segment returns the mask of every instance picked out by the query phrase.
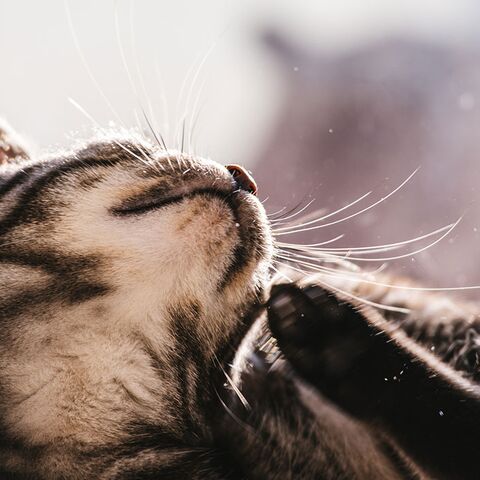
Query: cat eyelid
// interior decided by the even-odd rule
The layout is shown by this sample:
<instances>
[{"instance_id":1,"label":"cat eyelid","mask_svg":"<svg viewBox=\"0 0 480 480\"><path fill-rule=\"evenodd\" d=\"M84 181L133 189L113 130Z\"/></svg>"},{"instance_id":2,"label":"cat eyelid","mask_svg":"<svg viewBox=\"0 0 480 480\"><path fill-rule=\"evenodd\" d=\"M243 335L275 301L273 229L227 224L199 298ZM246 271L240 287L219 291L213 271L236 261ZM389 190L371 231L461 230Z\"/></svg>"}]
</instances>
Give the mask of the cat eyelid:
<instances>
[{"instance_id":1,"label":"cat eyelid","mask_svg":"<svg viewBox=\"0 0 480 480\"><path fill-rule=\"evenodd\" d=\"M228 202L228 198L231 197L234 192L230 191L223 191L219 189L209 188L202 188L186 193L176 195L164 196L160 195L156 196L155 195L143 196L136 200L127 201L123 206L113 208L110 210L113 215L118 216L122 216L139 215L174 204L199 195L204 195L221 199Z\"/></svg>"},{"instance_id":2,"label":"cat eyelid","mask_svg":"<svg viewBox=\"0 0 480 480\"><path fill-rule=\"evenodd\" d=\"M137 199L126 202L124 205L112 208L110 211L114 216L122 216L141 215L145 213L165 207L172 204L181 202L185 197L185 195L175 195L177 196L164 197L160 196L156 197L150 196Z\"/></svg>"}]
</instances>

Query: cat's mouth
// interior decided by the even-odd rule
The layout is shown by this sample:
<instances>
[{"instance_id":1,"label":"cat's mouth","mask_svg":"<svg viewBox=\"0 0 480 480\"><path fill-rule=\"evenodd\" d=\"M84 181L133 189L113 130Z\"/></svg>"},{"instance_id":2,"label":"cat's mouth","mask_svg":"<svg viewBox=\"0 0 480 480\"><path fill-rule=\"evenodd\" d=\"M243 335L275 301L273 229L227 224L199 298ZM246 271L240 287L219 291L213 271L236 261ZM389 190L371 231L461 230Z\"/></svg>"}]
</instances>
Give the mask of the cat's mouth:
<instances>
[{"instance_id":1,"label":"cat's mouth","mask_svg":"<svg viewBox=\"0 0 480 480\"><path fill-rule=\"evenodd\" d=\"M223 281L221 285L222 288L229 284L236 275L241 272L249 265L255 265L269 256L269 247L271 243L270 233L266 221L262 221L262 210L257 199L253 197L257 195L258 187L251 173L241 166L237 165L227 165L226 168L232 176L235 188L234 192L229 196L227 201L235 217L236 225L239 229L240 240L235 247L230 265L225 273Z\"/></svg>"},{"instance_id":2,"label":"cat's mouth","mask_svg":"<svg viewBox=\"0 0 480 480\"><path fill-rule=\"evenodd\" d=\"M234 249L231 262L224 275L220 287L222 289L229 285L237 275L250 265L255 265L260 261L268 254L268 250L267 246L269 237L266 227L261 220L258 206L256 200L252 199L247 192L237 191L228 198L227 202L233 213L235 221L235 224L238 229L239 240Z\"/></svg>"}]
</instances>

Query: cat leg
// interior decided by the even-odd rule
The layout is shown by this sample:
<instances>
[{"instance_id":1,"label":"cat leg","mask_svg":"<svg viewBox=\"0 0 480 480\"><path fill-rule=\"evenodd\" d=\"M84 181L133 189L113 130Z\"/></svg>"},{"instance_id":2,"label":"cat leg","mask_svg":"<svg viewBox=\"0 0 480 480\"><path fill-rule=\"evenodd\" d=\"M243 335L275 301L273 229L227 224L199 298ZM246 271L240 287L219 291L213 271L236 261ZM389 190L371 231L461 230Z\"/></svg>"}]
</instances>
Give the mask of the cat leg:
<instances>
[{"instance_id":1,"label":"cat leg","mask_svg":"<svg viewBox=\"0 0 480 480\"><path fill-rule=\"evenodd\" d=\"M350 279L339 276L334 279L319 275L312 275L299 279L298 284L330 284L333 291L336 287L345 294L367 299L372 302L407 310L407 313L385 310L381 313L386 319L396 323L416 342L421 344L464 376L476 382L480 382L480 318L477 305L462 300L453 296L427 290L405 278L380 275L375 276L376 283L363 282L362 279Z\"/></svg>"},{"instance_id":2,"label":"cat leg","mask_svg":"<svg viewBox=\"0 0 480 480\"><path fill-rule=\"evenodd\" d=\"M407 337L403 331L386 321L374 310L344 299L313 284L302 289L292 285L280 285L273 288L268 307L269 325L283 353L301 375L344 410L387 433L421 466L436 478L457 479L478 479L480 469L476 455L480 428L480 389Z\"/></svg>"},{"instance_id":3,"label":"cat leg","mask_svg":"<svg viewBox=\"0 0 480 480\"><path fill-rule=\"evenodd\" d=\"M279 360L272 366L260 350L249 354L249 367L243 372L236 391L226 390L222 403L223 417L216 429L216 443L220 451L224 451L233 470L239 473L239 478L253 480L310 480L317 479L328 480L400 480L403 476L398 475L389 457L385 456L379 446L378 439L357 420L346 416L335 407L303 384L285 360Z\"/></svg>"}]
</instances>

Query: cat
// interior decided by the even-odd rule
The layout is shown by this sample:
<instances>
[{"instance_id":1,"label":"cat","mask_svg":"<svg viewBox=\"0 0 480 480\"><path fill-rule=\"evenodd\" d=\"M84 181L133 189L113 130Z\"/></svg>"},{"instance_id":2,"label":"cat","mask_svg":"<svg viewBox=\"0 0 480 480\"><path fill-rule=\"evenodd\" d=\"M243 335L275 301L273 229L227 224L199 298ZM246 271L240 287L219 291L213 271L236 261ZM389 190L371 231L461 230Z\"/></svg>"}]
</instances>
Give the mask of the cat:
<instances>
[{"instance_id":1,"label":"cat","mask_svg":"<svg viewBox=\"0 0 480 480\"><path fill-rule=\"evenodd\" d=\"M131 132L106 132L70 150L37 160L4 127L0 173L0 370L0 479L212 479L336 479L478 478L475 454L477 424L480 420L480 393L476 381L479 322L475 307L417 290L386 288L386 277L376 284L340 278L326 289L322 276L299 276L286 284L271 278L277 247L254 181L243 168L166 150ZM395 307L383 313L357 299Z\"/></svg>"}]
</instances>

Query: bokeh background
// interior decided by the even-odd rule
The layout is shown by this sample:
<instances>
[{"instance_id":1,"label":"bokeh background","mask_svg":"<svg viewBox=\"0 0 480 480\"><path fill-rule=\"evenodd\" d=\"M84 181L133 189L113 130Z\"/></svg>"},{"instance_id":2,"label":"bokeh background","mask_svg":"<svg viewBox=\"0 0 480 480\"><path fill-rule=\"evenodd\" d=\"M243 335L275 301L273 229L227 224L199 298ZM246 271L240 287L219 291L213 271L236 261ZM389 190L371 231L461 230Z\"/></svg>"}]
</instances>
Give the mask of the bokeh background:
<instances>
[{"instance_id":1,"label":"bokeh background","mask_svg":"<svg viewBox=\"0 0 480 480\"><path fill-rule=\"evenodd\" d=\"M281 237L285 241L313 243L344 234L332 247L356 247L398 242L427 233L463 217L461 223L444 239L418 254L412 255L442 235L433 236L406 249L374 256L407 255L389 264L388 269L415 276L428 285L456 287L480 283L480 34L478 30L480 4L477 0L405 1L241 0L175 1L141 0L50 0L42 2L23 0L0 0L0 112L42 152L71 143L75 138L88 136L96 125L146 129L142 108L171 148L179 147L183 136L184 148L224 163L242 163L254 171L267 211L299 209L315 198L312 208L323 208L333 212L371 190L368 198L322 223L350 215L386 196L420 166L413 178L393 196L363 214L337 224ZM74 106L69 99L80 105L87 115ZM365 263L372 268L379 263Z\"/></svg>"}]
</instances>

